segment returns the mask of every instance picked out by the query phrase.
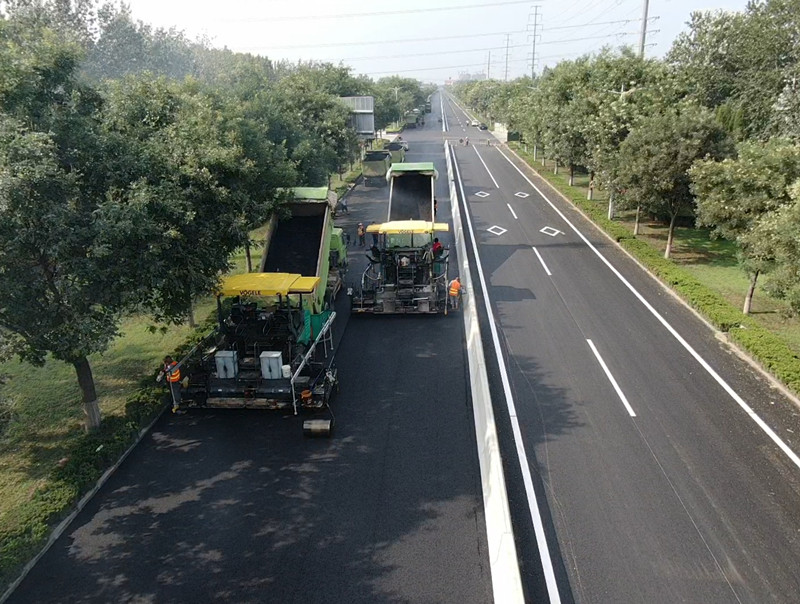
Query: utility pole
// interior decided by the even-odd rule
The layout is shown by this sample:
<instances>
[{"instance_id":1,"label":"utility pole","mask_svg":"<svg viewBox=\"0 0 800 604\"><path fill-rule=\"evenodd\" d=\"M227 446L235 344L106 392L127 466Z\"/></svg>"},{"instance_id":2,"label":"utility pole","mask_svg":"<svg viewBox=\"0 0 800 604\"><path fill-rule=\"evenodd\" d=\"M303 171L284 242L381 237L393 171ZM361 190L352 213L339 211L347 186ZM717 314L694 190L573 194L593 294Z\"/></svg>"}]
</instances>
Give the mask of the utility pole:
<instances>
[{"instance_id":1,"label":"utility pole","mask_svg":"<svg viewBox=\"0 0 800 604\"><path fill-rule=\"evenodd\" d=\"M509 60L510 40L510 34L506 34L506 49L505 64L505 68L504 81L508 81L508 64Z\"/></svg>"},{"instance_id":2,"label":"utility pole","mask_svg":"<svg viewBox=\"0 0 800 604\"><path fill-rule=\"evenodd\" d=\"M644 57L644 53L646 37L648 18L649 0L644 0L643 5L643 12L641 28L639 51L639 56L642 60Z\"/></svg>"},{"instance_id":3,"label":"utility pole","mask_svg":"<svg viewBox=\"0 0 800 604\"><path fill-rule=\"evenodd\" d=\"M487 68L487 80L491 79L490 77L491 57L491 51L488 51Z\"/></svg>"},{"instance_id":4,"label":"utility pole","mask_svg":"<svg viewBox=\"0 0 800 604\"><path fill-rule=\"evenodd\" d=\"M533 80L535 76L536 52L536 46L538 26L538 20L540 4L533 7L534 11L533 17L534 17L532 40L531 70L531 79Z\"/></svg>"}]
</instances>

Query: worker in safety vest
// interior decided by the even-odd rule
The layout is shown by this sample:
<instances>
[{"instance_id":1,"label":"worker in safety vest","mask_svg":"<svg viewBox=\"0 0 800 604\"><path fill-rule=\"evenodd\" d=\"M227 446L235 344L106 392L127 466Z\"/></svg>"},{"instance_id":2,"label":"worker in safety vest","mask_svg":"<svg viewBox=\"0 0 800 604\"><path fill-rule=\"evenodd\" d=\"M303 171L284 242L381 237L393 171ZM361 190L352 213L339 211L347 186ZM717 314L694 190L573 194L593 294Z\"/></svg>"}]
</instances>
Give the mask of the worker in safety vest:
<instances>
[{"instance_id":1,"label":"worker in safety vest","mask_svg":"<svg viewBox=\"0 0 800 604\"><path fill-rule=\"evenodd\" d=\"M459 301L461 294L462 286L457 276L449 284L449 296L452 308L457 310L459 306Z\"/></svg>"},{"instance_id":2,"label":"worker in safety vest","mask_svg":"<svg viewBox=\"0 0 800 604\"><path fill-rule=\"evenodd\" d=\"M157 378L157 382L161 382L165 375L169 386L172 398L172 412L178 414L185 412L179 408L182 399L181 386L181 374L180 369L175 361L169 355L164 358L162 369Z\"/></svg>"}]
</instances>

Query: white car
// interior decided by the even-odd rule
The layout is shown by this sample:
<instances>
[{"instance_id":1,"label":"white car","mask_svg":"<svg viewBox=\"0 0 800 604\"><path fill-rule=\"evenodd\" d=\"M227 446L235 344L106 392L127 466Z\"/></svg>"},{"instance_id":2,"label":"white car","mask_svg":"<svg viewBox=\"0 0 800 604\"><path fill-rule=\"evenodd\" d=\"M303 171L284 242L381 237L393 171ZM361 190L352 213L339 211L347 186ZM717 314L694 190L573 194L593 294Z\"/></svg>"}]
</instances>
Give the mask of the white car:
<instances>
[{"instance_id":1,"label":"white car","mask_svg":"<svg viewBox=\"0 0 800 604\"><path fill-rule=\"evenodd\" d=\"M474 119L474 120L471 121L471 126L476 127L478 127L480 122L479 121Z\"/></svg>"}]
</instances>

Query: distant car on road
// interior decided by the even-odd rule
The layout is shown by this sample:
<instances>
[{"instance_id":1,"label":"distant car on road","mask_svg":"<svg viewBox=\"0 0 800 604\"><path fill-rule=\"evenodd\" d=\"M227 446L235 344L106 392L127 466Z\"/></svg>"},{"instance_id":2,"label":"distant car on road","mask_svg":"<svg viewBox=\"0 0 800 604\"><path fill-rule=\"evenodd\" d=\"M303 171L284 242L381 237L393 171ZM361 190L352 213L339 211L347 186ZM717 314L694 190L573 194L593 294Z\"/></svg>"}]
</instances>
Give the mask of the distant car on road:
<instances>
[{"instance_id":1,"label":"distant car on road","mask_svg":"<svg viewBox=\"0 0 800 604\"><path fill-rule=\"evenodd\" d=\"M482 130L487 130L488 128L488 126L484 123L480 123L478 126L479 129Z\"/></svg>"},{"instance_id":2,"label":"distant car on road","mask_svg":"<svg viewBox=\"0 0 800 604\"><path fill-rule=\"evenodd\" d=\"M471 122L471 126L476 127L480 126L479 125L479 121L477 120L472 120Z\"/></svg>"}]
</instances>

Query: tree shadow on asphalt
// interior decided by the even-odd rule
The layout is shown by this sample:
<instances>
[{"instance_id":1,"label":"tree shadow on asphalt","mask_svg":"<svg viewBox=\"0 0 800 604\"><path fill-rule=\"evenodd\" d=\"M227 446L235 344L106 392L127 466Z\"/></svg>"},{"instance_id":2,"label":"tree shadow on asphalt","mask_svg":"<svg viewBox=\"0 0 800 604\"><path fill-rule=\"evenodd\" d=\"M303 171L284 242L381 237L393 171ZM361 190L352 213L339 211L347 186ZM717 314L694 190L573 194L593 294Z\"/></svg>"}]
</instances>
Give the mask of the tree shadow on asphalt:
<instances>
[{"instance_id":1,"label":"tree shadow on asphalt","mask_svg":"<svg viewBox=\"0 0 800 604\"><path fill-rule=\"evenodd\" d=\"M165 416L26 579L10 601L65 602L149 601L324 602L492 601L473 420L462 359L462 329L459 322L407 317L405 321L376 317L352 320L339 348L341 389L334 402L337 424L333 439L303 439L300 419L259 411L194 411L185 416Z\"/></svg>"}]
</instances>

